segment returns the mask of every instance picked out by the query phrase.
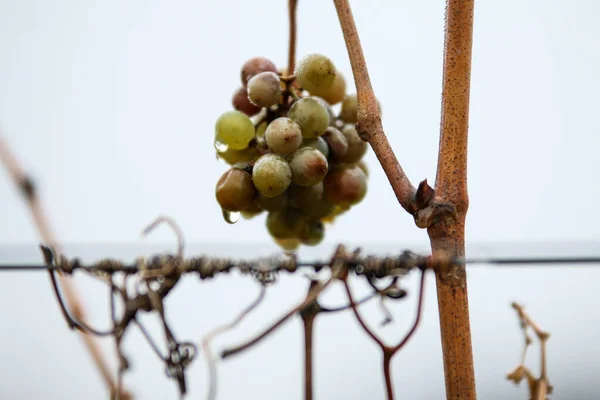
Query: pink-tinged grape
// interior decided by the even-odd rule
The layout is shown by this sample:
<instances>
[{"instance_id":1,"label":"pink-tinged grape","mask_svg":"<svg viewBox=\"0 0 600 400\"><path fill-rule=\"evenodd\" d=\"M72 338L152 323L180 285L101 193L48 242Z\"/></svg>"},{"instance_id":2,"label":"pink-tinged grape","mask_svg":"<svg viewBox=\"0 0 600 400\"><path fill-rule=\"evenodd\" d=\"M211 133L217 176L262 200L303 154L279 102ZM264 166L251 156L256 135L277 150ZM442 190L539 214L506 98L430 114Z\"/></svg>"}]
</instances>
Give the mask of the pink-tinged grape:
<instances>
[{"instance_id":1,"label":"pink-tinged grape","mask_svg":"<svg viewBox=\"0 0 600 400\"><path fill-rule=\"evenodd\" d=\"M217 152L218 158L222 159L228 163L229 165L233 165L239 163L250 163L254 161L259 158L261 154L259 150L254 146L250 146L246 148L241 150L236 150L228 149L222 152Z\"/></svg>"},{"instance_id":2,"label":"pink-tinged grape","mask_svg":"<svg viewBox=\"0 0 600 400\"><path fill-rule=\"evenodd\" d=\"M368 148L368 144L360 138L356 129L353 125L346 125L342 130L342 134L343 134L347 142L348 147L346 152L342 156L336 157L336 161L343 163L352 164L356 163L361 160Z\"/></svg>"},{"instance_id":3,"label":"pink-tinged grape","mask_svg":"<svg viewBox=\"0 0 600 400\"><path fill-rule=\"evenodd\" d=\"M256 115L261 109L261 108L251 103L248 97L247 90L243 87L239 87L235 92L232 98L232 105L234 109L243 113L249 116Z\"/></svg>"},{"instance_id":4,"label":"pink-tinged grape","mask_svg":"<svg viewBox=\"0 0 600 400\"><path fill-rule=\"evenodd\" d=\"M249 143L255 135L255 129L253 123L247 115L239 111L233 110L222 113L217 120L215 126L215 146L218 151L224 151L229 149L236 150L241 150L247 148Z\"/></svg>"},{"instance_id":5,"label":"pink-tinged grape","mask_svg":"<svg viewBox=\"0 0 600 400\"><path fill-rule=\"evenodd\" d=\"M277 196L285 191L291 182L292 176L291 168L287 161L280 156L271 153L261 156L256 162L253 168L252 179L257 189L263 196L271 198Z\"/></svg>"},{"instance_id":6,"label":"pink-tinged grape","mask_svg":"<svg viewBox=\"0 0 600 400\"><path fill-rule=\"evenodd\" d=\"M285 117L281 117L272 121L268 126L265 132L265 137L267 145L273 152L281 154L287 154L296 150L302 142L302 133L298 124L294 121Z\"/></svg>"},{"instance_id":7,"label":"pink-tinged grape","mask_svg":"<svg viewBox=\"0 0 600 400\"><path fill-rule=\"evenodd\" d=\"M336 75L333 83L330 88L320 95L321 97L331 105L334 105L342 102L346 94L346 83L345 79L342 74L338 71L336 71Z\"/></svg>"},{"instance_id":8,"label":"pink-tinged grape","mask_svg":"<svg viewBox=\"0 0 600 400\"><path fill-rule=\"evenodd\" d=\"M328 170L328 162L324 155L317 149L310 147L302 147L290 155L290 164L292 176L292 182L298 185L305 186L311 186L323 181Z\"/></svg>"},{"instance_id":9,"label":"pink-tinged grape","mask_svg":"<svg viewBox=\"0 0 600 400\"><path fill-rule=\"evenodd\" d=\"M230 211L242 211L252 206L256 192L251 175L247 172L241 169L235 168L231 168L223 174L218 181L216 187L216 197L217 201L223 210Z\"/></svg>"},{"instance_id":10,"label":"pink-tinged grape","mask_svg":"<svg viewBox=\"0 0 600 400\"><path fill-rule=\"evenodd\" d=\"M249 101L256 106L261 107L270 107L278 103L282 92L280 84L281 83L278 75L273 72L267 71L266 72L262 72L250 78L247 84L247 92Z\"/></svg>"},{"instance_id":11,"label":"pink-tinged grape","mask_svg":"<svg viewBox=\"0 0 600 400\"><path fill-rule=\"evenodd\" d=\"M329 155L329 148L327 142L321 137L317 137L319 138L311 139L305 139L302 144L303 147L306 146L314 148L318 150L327 158Z\"/></svg>"},{"instance_id":12,"label":"pink-tinged grape","mask_svg":"<svg viewBox=\"0 0 600 400\"><path fill-rule=\"evenodd\" d=\"M323 223L320 220L316 219L314 220L310 220L304 224L299 236L301 243L310 246L315 246L319 244L323 240L325 231Z\"/></svg>"},{"instance_id":13,"label":"pink-tinged grape","mask_svg":"<svg viewBox=\"0 0 600 400\"><path fill-rule=\"evenodd\" d=\"M339 117L347 123L355 124L357 121L357 97L354 93L346 96L343 100Z\"/></svg>"},{"instance_id":14,"label":"pink-tinged grape","mask_svg":"<svg viewBox=\"0 0 600 400\"><path fill-rule=\"evenodd\" d=\"M322 181L316 184L309 186L302 186L294 184L291 184L287 190L289 202L292 206L302 210L309 210L318 206L323 200L324 186Z\"/></svg>"},{"instance_id":15,"label":"pink-tinged grape","mask_svg":"<svg viewBox=\"0 0 600 400\"><path fill-rule=\"evenodd\" d=\"M288 202L288 191L284 191L284 192L276 196L271 198L263 196L260 192L254 200L254 203L263 210L271 212L283 210L287 206Z\"/></svg>"},{"instance_id":16,"label":"pink-tinged grape","mask_svg":"<svg viewBox=\"0 0 600 400\"><path fill-rule=\"evenodd\" d=\"M341 158L345 155L348 150L348 142L344 134L334 127L329 127L325 133L322 137L327 144L333 159L337 160Z\"/></svg>"},{"instance_id":17,"label":"pink-tinged grape","mask_svg":"<svg viewBox=\"0 0 600 400\"><path fill-rule=\"evenodd\" d=\"M302 88L315 95L320 96L324 93L333 85L336 74L336 70L332 61L324 55L316 54L309 54L301 59L297 64L295 70L296 79Z\"/></svg>"},{"instance_id":18,"label":"pink-tinged grape","mask_svg":"<svg viewBox=\"0 0 600 400\"><path fill-rule=\"evenodd\" d=\"M301 231L306 220L306 217L298 210L291 208L285 208L284 210L272 212L268 214L266 221L267 230L271 236L277 239L297 238Z\"/></svg>"},{"instance_id":19,"label":"pink-tinged grape","mask_svg":"<svg viewBox=\"0 0 600 400\"><path fill-rule=\"evenodd\" d=\"M243 86L246 86L249 80L254 76L262 72L266 72L268 71L272 72L277 73L277 68L271 61L266 58L262 57L255 57L246 61L243 65L241 69L241 82Z\"/></svg>"},{"instance_id":20,"label":"pink-tinged grape","mask_svg":"<svg viewBox=\"0 0 600 400\"><path fill-rule=\"evenodd\" d=\"M365 174L358 166L340 166L331 170L324 181L324 189L326 198L333 204L343 206L351 206L359 203L365 197L367 190L367 180Z\"/></svg>"},{"instance_id":21,"label":"pink-tinged grape","mask_svg":"<svg viewBox=\"0 0 600 400\"><path fill-rule=\"evenodd\" d=\"M312 139L322 135L326 130L330 122L329 113L319 100L311 97L304 97L295 102L290 109L288 115L289 118L297 122L301 129L303 137L307 139Z\"/></svg>"}]
</instances>

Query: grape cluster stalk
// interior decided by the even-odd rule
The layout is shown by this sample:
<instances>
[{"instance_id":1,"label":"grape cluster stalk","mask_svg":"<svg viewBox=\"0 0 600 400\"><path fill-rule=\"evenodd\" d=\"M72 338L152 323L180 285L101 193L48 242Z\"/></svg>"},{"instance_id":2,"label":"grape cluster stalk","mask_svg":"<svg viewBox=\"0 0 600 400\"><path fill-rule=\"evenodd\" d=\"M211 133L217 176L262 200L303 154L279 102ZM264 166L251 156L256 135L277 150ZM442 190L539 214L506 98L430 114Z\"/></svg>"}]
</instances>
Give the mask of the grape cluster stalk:
<instances>
[{"instance_id":1,"label":"grape cluster stalk","mask_svg":"<svg viewBox=\"0 0 600 400\"><path fill-rule=\"evenodd\" d=\"M320 54L308 54L296 63L293 75L286 75L287 68L278 70L273 62L263 57L250 58L241 66L241 85L232 96L232 110L224 112L216 119L214 144L218 158L231 166L217 181L215 195L227 223L236 223L241 215L248 220L266 211L266 228L271 237L283 250L292 251L302 245L315 246L324 239L326 225L362 201L366 197L368 171L363 159L369 145L357 134L357 95L346 93L346 80L329 58Z\"/></svg>"}]
</instances>

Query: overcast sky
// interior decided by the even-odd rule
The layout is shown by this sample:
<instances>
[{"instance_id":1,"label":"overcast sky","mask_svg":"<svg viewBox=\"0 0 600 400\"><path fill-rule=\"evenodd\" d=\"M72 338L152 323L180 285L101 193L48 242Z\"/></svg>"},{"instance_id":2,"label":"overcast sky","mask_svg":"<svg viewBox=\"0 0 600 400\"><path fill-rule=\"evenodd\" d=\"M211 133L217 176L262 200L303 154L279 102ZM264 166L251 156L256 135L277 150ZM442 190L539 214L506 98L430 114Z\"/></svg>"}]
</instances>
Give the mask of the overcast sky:
<instances>
[{"instance_id":1,"label":"overcast sky","mask_svg":"<svg viewBox=\"0 0 600 400\"><path fill-rule=\"evenodd\" d=\"M227 166L216 160L212 143L216 118L230 107L231 95L238 85L240 64L252 56L263 55L283 67L287 58L286 0L223 1L175 0L84 1L0 0L0 129L35 180L59 239L68 243L140 243L140 231L159 214L173 216L198 251L224 251L209 244L238 246L236 254L276 251L264 228L264 217L227 225L214 198L214 185ZM600 134L597 121L600 60L597 49L599 4L594 1L477 1L474 36L468 172L470 203L466 239L476 247L498 243L600 241L600 220L593 206L600 195L598 153ZM478 386L482 398L524 398L524 392L503 381L503 376L517 361L522 340L509 301L522 301L552 334L550 368L559 398L574 398L566 388L589 387L590 371L600 371L596 287L600 274L583 269L506 270L481 269L470 274L470 296ZM351 1L375 92L382 105L385 131L403 167L415 185L424 178L435 181L440 115L444 2L356 1ZM0 398L105 399L100 380L87 362L80 344L66 328L52 299L46 276L10 274L0 281L2 313L10 323L0 328ZM317 335L317 398L383 398L379 355L348 314L323 319ZM366 200L326 230L327 243L311 252L325 256L335 242L360 243L390 251L427 243L426 235L399 206L371 150L366 157L371 172ZM266 344L223 366L221 398L302 398L299 325L297 320ZM398 398L435 398L444 392L434 283L430 280L424 323L417 336L398 357L393 366ZM257 288L244 279L226 278L201 286L193 279L174 295L172 318L182 325L182 334L198 335L225 320L250 301ZM297 55L317 52L328 55L352 84L350 66L332 1L300 0ZM0 259L39 260L34 247L38 238L25 207L4 173L0 173L0 247L26 243L25 254L5 249ZM131 340L131 359L141 359L129 381L142 398L174 398L174 386L166 381L146 345L137 337ZM286 280L270 295L271 301L235 338L245 338L301 297L305 283L299 278ZM402 316L385 334L391 339L411 320L412 303L397 308ZM205 368L201 359L194 368L193 398L203 398ZM160 229L147 240L169 246L174 241L168 229ZM89 289L89 307L101 307L105 298L99 289ZM378 307L372 305L372 321L378 321ZM92 254L84 247L76 247L85 257Z\"/></svg>"}]
</instances>

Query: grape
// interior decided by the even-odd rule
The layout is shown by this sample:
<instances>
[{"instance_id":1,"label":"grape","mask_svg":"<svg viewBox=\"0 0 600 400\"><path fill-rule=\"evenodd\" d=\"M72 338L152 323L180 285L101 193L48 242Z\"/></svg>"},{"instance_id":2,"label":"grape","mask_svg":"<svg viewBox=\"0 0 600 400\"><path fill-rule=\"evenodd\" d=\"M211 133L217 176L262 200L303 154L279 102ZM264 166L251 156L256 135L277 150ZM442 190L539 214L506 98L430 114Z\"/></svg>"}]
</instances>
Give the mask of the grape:
<instances>
[{"instance_id":1,"label":"grape","mask_svg":"<svg viewBox=\"0 0 600 400\"><path fill-rule=\"evenodd\" d=\"M342 102L342 105L340 113L339 118L348 123L352 123L353 124L357 123L357 97L355 93L351 95L347 95ZM381 106L380 101L376 99L379 111L381 114Z\"/></svg>"},{"instance_id":2,"label":"grape","mask_svg":"<svg viewBox=\"0 0 600 400\"><path fill-rule=\"evenodd\" d=\"M241 81L242 85L246 86L249 80L254 76L262 72L270 71L276 73L277 69L273 63L269 60L263 57L255 57L246 61L243 65L241 69Z\"/></svg>"},{"instance_id":3,"label":"grape","mask_svg":"<svg viewBox=\"0 0 600 400\"><path fill-rule=\"evenodd\" d=\"M336 116L332 107L327 101L320 97L314 96L311 97L319 101L327 111L329 115L329 125L331 125L335 123Z\"/></svg>"},{"instance_id":4,"label":"grape","mask_svg":"<svg viewBox=\"0 0 600 400\"><path fill-rule=\"evenodd\" d=\"M329 89L325 92L321 94L321 97L331 105L339 104L344 99L346 92L346 83L345 79L342 74L338 71L336 71L336 75L333 83Z\"/></svg>"},{"instance_id":5,"label":"grape","mask_svg":"<svg viewBox=\"0 0 600 400\"><path fill-rule=\"evenodd\" d=\"M336 158L337 162L352 164L356 163L363 157L367 150L368 144L361 139L358 134L355 127L352 125L346 125L342 130L342 134L343 134L347 142L348 147L346 152L341 156Z\"/></svg>"},{"instance_id":6,"label":"grape","mask_svg":"<svg viewBox=\"0 0 600 400\"><path fill-rule=\"evenodd\" d=\"M249 116L252 116L258 113L262 109L253 104L249 101L247 91L244 87L239 87L235 92L232 98L232 105L234 109L243 113Z\"/></svg>"},{"instance_id":7,"label":"grape","mask_svg":"<svg viewBox=\"0 0 600 400\"><path fill-rule=\"evenodd\" d=\"M288 251L293 251L295 250L299 247L301 243L299 239L295 238L279 239L275 238L274 241L281 247L285 250Z\"/></svg>"},{"instance_id":8,"label":"grape","mask_svg":"<svg viewBox=\"0 0 600 400\"><path fill-rule=\"evenodd\" d=\"M301 231L306 220L306 218L300 211L293 208L287 208L280 211L270 212L267 217L266 222L267 230L271 236L277 239L297 238Z\"/></svg>"},{"instance_id":9,"label":"grape","mask_svg":"<svg viewBox=\"0 0 600 400\"><path fill-rule=\"evenodd\" d=\"M325 133L322 137L327 144L334 159L340 159L345 155L348 150L348 142L344 134L340 132L337 128L333 127L329 127Z\"/></svg>"},{"instance_id":10,"label":"grape","mask_svg":"<svg viewBox=\"0 0 600 400\"><path fill-rule=\"evenodd\" d=\"M296 150L302 142L302 133L298 124L289 118L284 117L280 117L271 122L268 126L265 133L265 137L267 145L273 152L281 154L287 154Z\"/></svg>"},{"instance_id":11,"label":"grape","mask_svg":"<svg viewBox=\"0 0 600 400\"><path fill-rule=\"evenodd\" d=\"M322 221L326 223L333 223L337 217L344 213L350 209L350 206L342 206L337 205L333 206L332 211L326 217L322 218Z\"/></svg>"},{"instance_id":12,"label":"grape","mask_svg":"<svg viewBox=\"0 0 600 400\"><path fill-rule=\"evenodd\" d=\"M367 166L363 159L356 164L364 173L367 178L369 177L369 171Z\"/></svg>"},{"instance_id":13,"label":"grape","mask_svg":"<svg viewBox=\"0 0 600 400\"><path fill-rule=\"evenodd\" d=\"M290 205L302 210L308 210L317 206L322 202L324 190L323 182L320 182L311 186L302 186L294 184L290 185L287 191Z\"/></svg>"},{"instance_id":14,"label":"grape","mask_svg":"<svg viewBox=\"0 0 600 400\"><path fill-rule=\"evenodd\" d=\"M304 224L303 228L299 236L301 243L306 245L313 246L317 245L323 240L324 236L324 225L320 220L316 219L315 220L311 220Z\"/></svg>"},{"instance_id":15,"label":"grape","mask_svg":"<svg viewBox=\"0 0 600 400\"><path fill-rule=\"evenodd\" d=\"M332 86L335 79L336 73L335 67L330 59L320 54L309 54L300 60L297 64L295 70L296 79L303 88L312 94L319 95L319 96L326 92Z\"/></svg>"},{"instance_id":16,"label":"grape","mask_svg":"<svg viewBox=\"0 0 600 400\"><path fill-rule=\"evenodd\" d=\"M329 148L327 142L321 137L317 137L319 138L311 139L305 139L302 144L303 147L306 146L314 148L318 150L327 158L329 155Z\"/></svg>"},{"instance_id":17,"label":"grape","mask_svg":"<svg viewBox=\"0 0 600 400\"><path fill-rule=\"evenodd\" d=\"M263 211L259 206L254 203L252 205L245 209L241 212L241 216L246 219L251 219L258 215L262 213Z\"/></svg>"},{"instance_id":18,"label":"grape","mask_svg":"<svg viewBox=\"0 0 600 400\"><path fill-rule=\"evenodd\" d=\"M339 118L348 123L353 123L353 124L357 122L357 96L354 94L348 95L343 99Z\"/></svg>"},{"instance_id":19,"label":"grape","mask_svg":"<svg viewBox=\"0 0 600 400\"><path fill-rule=\"evenodd\" d=\"M317 218L322 219L320 218L325 218L330 215L334 212L336 206L329 202L324 195L320 202L312 204L310 208L303 210L306 215L310 217Z\"/></svg>"},{"instance_id":20,"label":"grape","mask_svg":"<svg viewBox=\"0 0 600 400\"><path fill-rule=\"evenodd\" d=\"M247 172L241 169L235 168L231 168L220 177L217 183L216 190L216 199L222 209L229 211L242 211L252 206L256 194L256 190L253 184L251 175Z\"/></svg>"},{"instance_id":21,"label":"grape","mask_svg":"<svg viewBox=\"0 0 600 400\"><path fill-rule=\"evenodd\" d=\"M307 139L315 138L323 134L329 125L330 120L329 115L326 109L319 100L311 97L304 97L295 102L292 106L287 116L298 123L301 129L303 137Z\"/></svg>"},{"instance_id":22,"label":"grape","mask_svg":"<svg viewBox=\"0 0 600 400\"><path fill-rule=\"evenodd\" d=\"M252 179L257 189L263 196L272 198L284 192L291 182L292 174L289 164L281 157L274 154L265 154L257 160L253 168Z\"/></svg>"},{"instance_id":23,"label":"grape","mask_svg":"<svg viewBox=\"0 0 600 400\"><path fill-rule=\"evenodd\" d=\"M252 162L258 158L261 154L259 150L254 146L250 146L246 148L241 150L236 150L228 149L222 152L217 152L218 157L226 161L229 165L233 165L239 163L248 163Z\"/></svg>"},{"instance_id":24,"label":"grape","mask_svg":"<svg viewBox=\"0 0 600 400\"><path fill-rule=\"evenodd\" d=\"M298 185L309 186L322 182L328 170L328 162L324 155L316 149L311 147L302 147L294 152L290 157L290 164L292 175L292 182Z\"/></svg>"},{"instance_id":25,"label":"grape","mask_svg":"<svg viewBox=\"0 0 600 400\"><path fill-rule=\"evenodd\" d=\"M343 206L349 206L357 204L365 197L367 189L366 177L363 171L357 166L340 166L330 171L324 181L324 189L326 198L333 204Z\"/></svg>"},{"instance_id":26,"label":"grape","mask_svg":"<svg viewBox=\"0 0 600 400\"><path fill-rule=\"evenodd\" d=\"M262 121L256 128L256 134L257 138L259 138L263 137L265 133L268 126L268 122L265 120L266 121Z\"/></svg>"},{"instance_id":27,"label":"grape","mask_svg":"<svg viewBox=\"0 0 600 400\"><path fill-rule=\"evenodd\" d=\"M215 147L219 150L223 151L228 149L237 150L245 149L254 136L255 130L253 123L248 116L239 111L235 111L231 110L224 113L217 119L215 127Z\"/></svg>"},{"instance_id":28,"label":"grape","mask_svg":"<svg viewBox=\"0 0 600 400\"><path fill-rule=\"evenodd\" d=\"M285 208L288 202L288 192L284 190L284 192L276 196L271 198L263 196L261 193L258 194L254 201L257 206L266 211L279 211Z\"/></svg>"},{"instance_id":29,"label":"grape","mask_svg":"<svg viewBox=\"0 0 600 400\"><path fill-rule=\"evenodd\" d=\"M273 72L268 71L266 72L262 72L249 79L247 86L248 98L251 103L259 107L270 107L278 103L282 92L278 75Z\"/></svg>"}]
</instances>

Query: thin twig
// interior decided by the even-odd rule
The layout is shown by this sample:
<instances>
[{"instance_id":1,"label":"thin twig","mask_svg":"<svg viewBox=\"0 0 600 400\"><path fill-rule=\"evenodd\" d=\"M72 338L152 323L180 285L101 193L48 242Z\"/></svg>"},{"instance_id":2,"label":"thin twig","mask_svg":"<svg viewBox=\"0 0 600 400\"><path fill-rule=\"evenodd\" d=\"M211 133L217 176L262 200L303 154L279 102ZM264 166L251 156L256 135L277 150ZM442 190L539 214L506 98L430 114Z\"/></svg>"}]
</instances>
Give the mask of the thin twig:
<instances>
[{"instance_id":1,"label":"thin twig","mask_svg":"<svg viewBox=\"0 0 600 400\"><path fill-rule=\"evenodd\" d=\"M217 373L215 361L213 358L210 343L217 336L235 328L246 317L261 303L265 296L266 292L266 285L261 285L258 297L248 306L244 309L230 322L215 328L205 335L201 342L201 346L204 351L205 356L209 369L209 385L207 398L211 400L215 399L217 386Z\"/></svg>"},{"instance_id":2,"label":"thin twig","mask_svg":"<svg viewBox=\"0 0 600 400\"><path fill-rule=\"evenodd\" d=\"M53 249L56 253L60 255L60 247L51 228L36 191L36 186L24 171L17 159L11 151L7 143L0 133L0 163L3 164L14 184L24 196L38 232L43 243ZM108 364L101 351L96 339L82 332L82 338L87 349L91 356L93 362L105 381L110 393L116 393L117 384L111 373ZM73 317L83 322L86 318L82 300L76 289L75 283L63 275L59 274L60 279L68 306L72 311ZM128 392L124 391L120 394L122 398L132 398Z\"/></svg>"},{"instance_id":3,"label":"thin twig","mask_svg":"<svg viewBox=\"0 0 600 400\"><path fill-rule=\"evenodd\" d=\"M288 0L289 27L289 35L288 58L287 75L290 76L294 74L296 53L296 45L297 23L296 15L297 13L297 6L298 0Z\"/></svg>"},{"instance_id":4,"label":"thin twig","mask_svg":"<svg viewBox=\"0 0 600 400\"><path fill-rule=\"evenodd\" d=\"M546 345L549 338L549 333L541 329L530 317L524 310L523 306L512 302L512 306L518 314L520 325L522 329L525 341L524 349L521 362L512 372L507 375L507 379L512 380L515 384L519 384L524 378L527 379L531 400L546 400L548 394L551 394L553 389L549 382L547 374L547 358ZM525 360L528 349L532 341L527 331L528 327L532 329L540 342L541 372L539 378L536 379L531 372L525 365Z\"/></svg>"},{"instance_id":5,"label":"thin twig","mask_svg":"<svg viewBox=\"0 0 600 400\"><path fill-rule=\"evenodd\" d=\"M334 0L334 2L345 41L353 73L357 91L357 130L360 136L371 145L388 179L401 206L412 215L416 212L415 196L416 191L400 165L383 130L380 110L372 87L359 36L348 0Z\"/></svg>"},{"instance_id":6,"label":"thin twig","mask_svg":"<svg viewBox=\"0 0 600 400\"><path fill-rule=\"evenodd\" d=\"M332 281L337 278L341 271L341 269L336 271L336 269L332 267L332 275L323 283L316 284L301 303L293 308L262 332L254 338L242 344L230 349L225 350L221 353L221 357L224 359L243 351L251 347L259 342L274 331L291 317L315 301L325 288L327 288Z\"/></svg>"}]
</instances>

